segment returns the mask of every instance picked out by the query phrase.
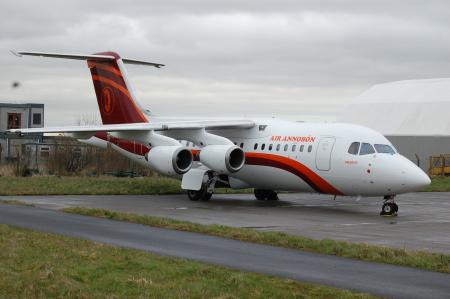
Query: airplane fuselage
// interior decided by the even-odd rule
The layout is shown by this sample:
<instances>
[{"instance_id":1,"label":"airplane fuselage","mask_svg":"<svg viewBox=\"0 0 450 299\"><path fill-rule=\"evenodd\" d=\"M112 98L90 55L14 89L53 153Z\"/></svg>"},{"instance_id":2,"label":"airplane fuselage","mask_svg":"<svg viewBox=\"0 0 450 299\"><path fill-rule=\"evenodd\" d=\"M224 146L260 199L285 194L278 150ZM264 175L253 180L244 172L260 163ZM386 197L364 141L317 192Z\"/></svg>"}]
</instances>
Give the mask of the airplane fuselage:
<instances>
[{"instance_id":1,"label":"airplane fuselage","mask_svg":"<svg viewBox=\"0 0 450 299\"><path fill-rule=\"evenodd\" d=\"M397 152L389 141L381 134L371 129L356 125L333 123L306 123L292 122L275 119L255 119L256 124L252 129L215 130L209 132L229 139L245 151L245 166L237 172L227 175L230 188L249 188L266 189L282 191L315 192L326 194L354 196L387 196L419 190L429 184L429 178L421 169ZM150 150L150 146L133 140L125 140L106 135L93 137L100 140L91 139L89 143L108 142L119 152L139 163L148 165L143 157ZM185 138L181 144L192 150L197 156L202 147ZM351 153L350 146L358 142L358 149ZM201 162L196 162L195 167L202 167ZM172 137L169 130L165 135Z\"/></svg>"}]
</instances>

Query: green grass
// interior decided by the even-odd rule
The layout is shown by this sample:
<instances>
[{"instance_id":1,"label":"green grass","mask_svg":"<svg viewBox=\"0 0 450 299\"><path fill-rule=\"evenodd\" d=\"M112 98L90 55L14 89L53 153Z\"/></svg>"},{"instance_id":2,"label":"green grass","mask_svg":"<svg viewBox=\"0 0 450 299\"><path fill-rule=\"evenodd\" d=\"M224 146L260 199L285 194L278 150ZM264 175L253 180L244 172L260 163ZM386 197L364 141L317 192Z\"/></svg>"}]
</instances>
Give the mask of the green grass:
<instances>
[{"instance_id":1,"label":"green grass","mask_svg":"<svg viewBox=\"0 0 450 299\"><path fill-rule=\"evenodd\" d=\"M0 178L0 195L138 195L179 194L185 192L180 188L181 183L177 180L169 178L157 176L137 178L120 178L104 176L98 177L66 176L67 177L45 176L21 177L4 176ZM431 186L427 187L424 191L443 191L450 192L450 177L434 177ZM251 189L240 190L224 189L216 189L216 193L252 193Z\"/></svg>"},{"instance_id":2,"label":"green grass","mask_svg":"<svg viewBox=\"0 0 450 299\"><path fill-rule=\"evenodd\" d=\"M157 227L186 231L196 232L233 239L296 249L312 252L349 258L411 267L438 272L450 273L450 255L432 253L421 251L414 251L369 245L360 243L352 243L327 239L321 240L317 240L305 237L291 235L281 232L261 232L253 229L239 228L220 225L207 225L166 218L110 211L101 209L95 209L75 207L62 209L66 212L142 224Z\"/></svg>"},{"instance_id":3,"label":"green grass","mask_svg":"<svg viewBox=\"0 0 450 299\"><path fill-rule=\"evenodd\" d=\"M147 195L178 194L186 192L181 189L181 182L175 179L157 176L134 178L121 178L104 176L96 177L67 176L67 177L46 176L18 177L5 176L0 178L0 195ZM245 193L252 190L217 189L218 193Z\"/></svg>"},{"instance_id":4,"label":"green grass","mask_svg":"<svg viewBox=\"0 0 450 299\"><path fill-rule=\"evenodd\" d=\"M35 205L31 203L26 202L18 200L0 200L0 204L7 204L14 205L25 206L34 207Z\"/></svg>"},{"instance_id":5,"label":"green grass","mask_svg":"<svg viewBox=\"0 0 450 299\"><path fill-rule=\"evenodd\" d=\"M111 195L116 194L120 195L129 194L174 194L181 193L180 182L173 179L161 177L131 178L101 177L64 177L42 176L36 176L32 177L0 177L0 195L63 195L67 194L74 195Z\"/></svg>"},{"instance_id":6,"label":"green grass","mask_svg":"<svg viewBox=\"0 0 450 299\"><path fill-rule=\"evenodd\" d=\"M450 177L442 176L434 176L436 177L432 177L431 181L432 181L430 186L427 187L422 191L427 192L450 192Z\"/></svg>"},{"instance_id":7,"label":"green grass","mask_svg":"<svg viewBox=\"0 0 450 299\"><path fill-rule=\"evenodd\" d=\"M57 235L16 228L0 224L0 298L373 298L372 296L315 284L305 283L253 273L249 273L177 258L162 257L142 251L123 248Z\"/></svg>"}]
</instances>

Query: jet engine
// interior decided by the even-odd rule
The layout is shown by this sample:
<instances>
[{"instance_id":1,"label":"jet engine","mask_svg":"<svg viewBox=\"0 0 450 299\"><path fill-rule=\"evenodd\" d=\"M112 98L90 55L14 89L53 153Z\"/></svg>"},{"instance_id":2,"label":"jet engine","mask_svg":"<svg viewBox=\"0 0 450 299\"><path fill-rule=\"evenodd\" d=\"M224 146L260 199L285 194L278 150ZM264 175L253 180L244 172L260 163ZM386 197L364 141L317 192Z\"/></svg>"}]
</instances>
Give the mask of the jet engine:
<instances>
[{"instance_id":1,"label":"jet engine","mask_svg":"<svg viewBox=\"0 0 450 299\"><path fill-rule=\"evenodd\" d=\"M245 160L245 156L244 151L240 148L234 145L209 145L201 149L199 157L200 161L206 166L212 170L222 174L234 173L240 170L244 166Z\"/></svg>"},{"instance_id":2,"label":"jet engine","mask_svg":"<svg viewBox=\"0 0 450 299\"><path fill-rule=\"evenodd\" d=\"M191 151L186 148L182 146L157 146L151 148L149 152L145 155L145 159L148 163L151 168L162 174L172 176L170 175L183 174L189 171L192 165L193 161L193 156Z\"/></svg>"}]
</instances>

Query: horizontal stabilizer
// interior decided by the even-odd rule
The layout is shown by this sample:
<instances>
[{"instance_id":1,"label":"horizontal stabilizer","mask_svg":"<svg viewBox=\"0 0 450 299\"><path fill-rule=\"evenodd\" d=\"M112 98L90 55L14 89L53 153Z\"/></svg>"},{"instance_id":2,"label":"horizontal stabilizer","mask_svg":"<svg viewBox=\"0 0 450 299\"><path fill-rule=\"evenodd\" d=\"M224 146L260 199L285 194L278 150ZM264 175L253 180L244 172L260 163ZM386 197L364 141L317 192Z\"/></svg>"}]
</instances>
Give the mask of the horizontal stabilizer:
<instances>
[{"instance_id":1,"label":"horizontal stabilizer","mask_svg":"<svg viewBox=\"0 0 450 299\"><path fill-rule=\"evenodd\" d=\"M109 61L113 60L120 59L120 57L116 57L112 55L84 54L77 54L57 53L41 52L37 52L17 51L11 50L11 53L18 57L27 56L37 56L54 58L58 58L80 60L104 61ZM129 64L142 65L153 66L157 68L164 66L164 64L155 63L151 62L144 61L125 58L122 58L123 63Z\"/></svg>"}]
</instances>

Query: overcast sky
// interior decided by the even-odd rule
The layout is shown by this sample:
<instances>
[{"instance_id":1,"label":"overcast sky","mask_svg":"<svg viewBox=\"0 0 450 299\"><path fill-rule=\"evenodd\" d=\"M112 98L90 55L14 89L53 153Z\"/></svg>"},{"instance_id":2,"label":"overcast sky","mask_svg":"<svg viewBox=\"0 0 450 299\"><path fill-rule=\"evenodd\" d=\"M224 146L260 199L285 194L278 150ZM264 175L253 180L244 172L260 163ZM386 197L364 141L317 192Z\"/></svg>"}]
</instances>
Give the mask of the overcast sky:
<instances>
[{"instance_id":1,"label":"overcast sky","mask_svg":"<svg viewBox=\"0 0 450 299\"><path fill-rule=\"evenodd\" d=\"M397 80L440 77L450 77L450 1L381 0L373 1L321 1L317 0L305 1L219 1L115 1L111 0L35 1L15 1L0 1L0 102L36 102L45 104L47 125L73 125L83 115L97 115L98 110L91 78L85 62L33 57L18 58L9 53L9 49L37 51L85 53L113 50L125 57L163 63L167 66L161 69L141 66L128 66L129 75L140 101L156 115L217 116L273 116L295 120L333 120L335 116L350 99L374 84ZM11 88L14 81L21 82L20 88Z\"/></svg>"}]
</instances>

